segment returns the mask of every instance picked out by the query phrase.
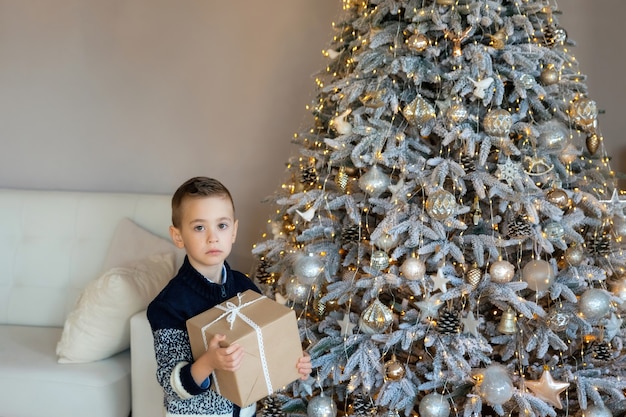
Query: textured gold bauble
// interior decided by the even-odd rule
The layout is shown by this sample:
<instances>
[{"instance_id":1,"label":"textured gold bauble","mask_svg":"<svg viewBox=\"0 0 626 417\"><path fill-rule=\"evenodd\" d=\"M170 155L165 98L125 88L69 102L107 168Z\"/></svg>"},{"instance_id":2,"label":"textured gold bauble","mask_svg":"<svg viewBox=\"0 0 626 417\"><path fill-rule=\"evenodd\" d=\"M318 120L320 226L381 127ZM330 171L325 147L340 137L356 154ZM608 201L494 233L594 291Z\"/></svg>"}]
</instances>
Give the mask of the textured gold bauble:
<instances>
[{"instance_id":1,"label":"textured gold bauble","mask_svg":"<svg viewBox=\"0 0 626 417\"><path fill-rule=\"evenodd\" d=\"M446 219L456 212L457 203L453 194L445 190L438 190L428 196L425 206L427 213L436 220L444 220Z\"/></svg>"},{"instance_id":2,"label":"textured gold bauble","mask_svg":"<svg viewBox=\"0 0 626 417\"><path fill-rule=\"evenodd\" d=\"M586 145L587 149L591 155L595 154L599 147L601 140L599 136L595 133L592 133L586 137Z\"/></svg>"},{"instance_id":3,"label":"textured gold bauble","mask_svg":"<svg viewBox=\"0 0 626 417\"><path fill-rule=\"evenodd\" d=\"M569 114L572 120L582 128L587 129L591 128L595 126L598 113L597 105L595 101L585 97L581 97L572 101L569 108Z\"/></svg>"},{"instance_id":4,"label":"textured gold bauble","mask_svg":"<svg viewBox=\"0 0 626 417\"><path fill-rule=\"evenodd\" d=\"M545 85L552 85L558 83L560 80L560 76L559 71L552 65L550 65L541 72L540 77L541 82Z\"/></svg>"},{"instance_id":5,"label":"textured gold bauble","mask_svg":"<svg viewBox=\"0 0 626 417\"><path fill-rule=\"evenodd\" d=\"M451 104L446 111L446 116L449 121L454 124L460 123L467 119L469 113L465 106L458 102L454 102L456 103Z\"/></svg>"},{"instance_id":6,"label":"textured gold bauble","mask_svg":"<svg viewBox=\"0 0 626 417\"><path fill-rule=\"evenodd\" d=\"M426 50L430 46L430 42L428 38L423 34L415 34L406 39L407 47L411 50L417 52L422 52Z\"/></svg>"},{"instance_id":7,"label":"textured gold bauble","mask_svg":"<svg viewBox=\"0 0 626 417\"><path fill-rule=\"evenodd\" d=\"M455 5L457 1L458 0L436 0L436 3L442 5Z\"/></svg>"},{"instance_id":8,"label":"textured gold bauble","mask_svg":"<svg viewBox=\"0 0 626 417\"><path fill-rule=\"evenodd\" d=\"M435 118L436 114L434 106L420 95L417 96L417 97L403 108L402 113L406 120L411 124L421 128L429 121Z\"/></svg>"},{"instance_id":9,"label":"textured gold bauble","mask_svg":"<svg viewBox=\"0 0 626 417\"><path fill-rule=\"evenodd\" d=\"M548 192L546 196L548 201L561 209L563 209L567 207L569 203L569 198L566 192L562 189L558 188L555 188Z\"/></svg>"},{"instance_id":10,"label":"textured gold bauble","mask_svg":"<svg viewBox=\"0 0 626 417\"><path fill-rule=\"evenodd\" d=\"M467 272L465 276L466 282L472 286L472 289L476 289L480 282L481 282L483 274L481 270L475 263Z\"/></svg>"},{"instance_id":11,"label":"textured gold bauble","mask_svg":"<svg viewBox=\"0 0 626 417\"><path fill-rule=\"evenodd\" d=\"M393 313L391 309L383 304L380 300L375 299L370 306L367 307L362 313L359 319L359 328L363 333L370 334L382 333L393 323Z\"/></svg>"},{"instance_id":12,"label":"textured gold bauble","mask_svg":"<svg viewBox=\"0 0 626 417\"><path fill-rule=\"evenodd\" d=\"M501 137L508 136L509 133L512 126L512 116L507 110L503 109L496 109L488 112L485 116L483 120L483 125L484 131L488 134L492 136Z\"/></svg>"},{"instance_id":13,"label":"textured gold bauble","mask_svg":"<svg viewBox=\"0 0 626 417\"><path fill-rule=\"evenodd\" d=\"M405 370L403 365L397 360L395 355L392 355L391 359L384 364L385 379L395 381L402 379L405 374Z\"/></svg>"}]
</instances>

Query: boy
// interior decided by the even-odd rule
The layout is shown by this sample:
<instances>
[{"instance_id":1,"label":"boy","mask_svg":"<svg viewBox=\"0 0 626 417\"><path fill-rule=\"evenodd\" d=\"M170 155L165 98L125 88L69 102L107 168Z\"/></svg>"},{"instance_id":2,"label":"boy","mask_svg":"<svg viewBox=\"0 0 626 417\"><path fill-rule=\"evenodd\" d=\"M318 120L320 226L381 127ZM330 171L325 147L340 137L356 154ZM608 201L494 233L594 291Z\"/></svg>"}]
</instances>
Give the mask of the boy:
<instances>
[{"instance_id":1,"label":"boy","mask_svg":"<svg viewBox=\"0 0 626 417\"><path fill-rule=\"evenodd\" d=\"M240 367L243 356L243 348L236 344L224 348L219 347L224 335L215 335L209 343L208 350L194 362L186 327L186 320L248 289L260 292L251 280L243 274L230 268L226 261L236 237L238 222L235 218L233 201L228 189L215 179L195 176L180 186L172 197L172 225L170 229L171 239L177 247L186 249L185 260L178 273L149 305L147 315L153 332L157 365L157 380L164 389L166 417L200 416L205 417L249 417L255 414L255 403L242 409L210 389L212 371L216 369L235 371ZM295 365L304 380L311 372L311 358L304 354Z\"/></svg>"}]
</instances>

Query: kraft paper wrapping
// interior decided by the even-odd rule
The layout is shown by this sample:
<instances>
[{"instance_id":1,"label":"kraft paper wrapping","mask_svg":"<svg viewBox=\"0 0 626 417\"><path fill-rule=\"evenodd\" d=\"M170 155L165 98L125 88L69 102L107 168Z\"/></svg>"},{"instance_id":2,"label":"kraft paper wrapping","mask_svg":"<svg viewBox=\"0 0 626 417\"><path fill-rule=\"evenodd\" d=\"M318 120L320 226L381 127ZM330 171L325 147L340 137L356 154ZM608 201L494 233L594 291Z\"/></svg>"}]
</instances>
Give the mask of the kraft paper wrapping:
<instances>
[{"instance_id":1,"label":"kraft paper wrapping","mask_svg":"<svg viewBox=\"0 0 626 417\"><path fill-rule=\"evenodd\" d=\"M194 360L205 352L212 337L217 334L225 334L227 346L236 342L244 348L244 357L241 367L235 372L216 370L213 375L212 389L239 406L245 407L281 389L300 377L296 367L297 361L303 355L295 314L293 310L253 291L248 290L207 311L187 320L187 326Z\"/></svg>"}]
</instances>

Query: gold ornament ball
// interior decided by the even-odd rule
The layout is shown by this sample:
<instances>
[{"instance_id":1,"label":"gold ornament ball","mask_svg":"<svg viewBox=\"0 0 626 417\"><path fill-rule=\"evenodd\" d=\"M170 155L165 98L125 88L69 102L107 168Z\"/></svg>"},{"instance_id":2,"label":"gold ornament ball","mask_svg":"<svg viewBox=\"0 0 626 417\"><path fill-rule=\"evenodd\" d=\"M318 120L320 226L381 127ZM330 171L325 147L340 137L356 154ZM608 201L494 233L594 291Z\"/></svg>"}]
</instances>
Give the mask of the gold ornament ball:
<instances>
[{"instance_id":1,"label":"gold ornament ball","mask_svg":"<svg viewBox=\"0 0 626 417\"><path fill-rule=\"evenodd\" d=\"M392 358L384 364L385 379L395 381L402 379L405 374L405 370L402 364L396 359L395 355L392 355Z\"/></svg>"},{"instance_id":2,"label":"gold ornament ball","mask_svg":"<svg viewBox=\"0 0 626 417\"><path fill-rule=\"evenodd\" d=\"M446 111L446 116L448 120L452 123L457 124L462 122L467 119L469 113L463 104L457 102L452 104Z\"/></svg>"},{"instance_id":3,"label":"gold ornament ball","mask_svg":"<svg viewBox=\"0 0 626 417\"><path fill-rule=\"evenodd\" d=\"M541 73L540 78L541 82L545 85L552 85L558 83L560 80L560 76L559 71L552 65L547 66Z\"/></svg>"},{"instance_id":4,"label":"gold ornament ball","mask_svg":"<svg viewBox=\"0 0 626 417\"><path fill-rule=\"evenodd\" d=\"M455 5L457 0L436 0L436 3L442 5Z\"/></svg>"},{"instance_id":5,"label":"gold ornament ball","mask_svg":"<svg viewBox=\"0 0 626 417\"><path fill-rule=\"evenodd\" d=\"M414 34L408 38L406 42L409 49L416 52L422 52L426 50L430 46L430 42L428 38L423 34Z\"/></svg>"},{"instance_id":6,"label":"gold ornament ball","mask_svg":"<svg viewBox=\"0 0 626 417\"><path fill-rule=\"evenodd\" d=\"M505 260L500 260L495 262L491 265L489 270L490 276L492 282L501 283L508 283L513 279L515 271L514 265Z\"/></svg>"},{"instance_id":7,"label":"gold ornament ball","mask_svg":"<svg viewBox=\"0 0 626 417\"><path fill-rule=\"evenodd\" d=\"M438 190L429 195L425 205L426 210L430 217L434 218L436 220L444 220L446 219L456 212L457 203L453 194L445 190Z\"/></svg>"},{"instance_id":8,"label":"gold ornament ball","mask_svg":"<svg viewBox=\"0 0 626 417\"><path fill-rule=\"evenodd\" d=\"M554 280L554 273L551 265L549 262L542 260L532 260L525 265L522 270L522 280L528 284L528 288L537 292L544 291L550 288Z\"/></svg>"},{"instance_id":9,"label":"gold ornament ball","mask_svg":"<svg viewBox=\"0 0 626 417\"><path fill-rule=\"evenodd\" d=\"M548 192L546 197L548 201L556 206L561 209L563 209L567 207L569 203L569 198L567 194L564 190L559 188L555 188Z\"/></svg>"},{"instance_id":10,"label":"gold ornament ball","mask_svg":"<svg viewBox=\"0 0 626 417\"><path fill-rule=\"evenodd\" d=\"M437 117L434 106L420 95L418 95L415 99L408 104L402 109L402 113L406 120L412 125L414 125L421 129L427 122Z\"/></svg>"},{"instance_id":11,"label":"gold ornament ball","mask_svg":"<svg viewBox=\"0 0 626 417\"><path fill-rule=\"evenodd\" d=\"M406 279L411 280L417 280L421 279L425 276L426 268L425 263L421 259L414 257L408 257L403 263L400 268L400 272Z\"/></svg>"},{"instance_id":12,"label":"gold ornament ball","mask_svg":"<svg viewBox=\"0 0 626 417\"><path fill-rule=\"evenodd\" d=\"M501 137L508 136L509 133L512 126L512 116L507 110L503 109L497 109L493 110L490 110L486 115L483 120L483 127L486 133L492 136Z\"/></svg>"}]
</instances>

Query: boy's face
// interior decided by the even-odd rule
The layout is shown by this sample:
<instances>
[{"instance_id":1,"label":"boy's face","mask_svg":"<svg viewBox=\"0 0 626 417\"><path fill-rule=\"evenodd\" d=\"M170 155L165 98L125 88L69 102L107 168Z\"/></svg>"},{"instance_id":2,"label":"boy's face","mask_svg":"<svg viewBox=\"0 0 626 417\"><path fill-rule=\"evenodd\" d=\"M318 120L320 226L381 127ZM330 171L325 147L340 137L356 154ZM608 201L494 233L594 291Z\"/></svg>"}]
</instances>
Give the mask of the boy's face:
<instances>
[{"instance_id":1,"label":"boy's face","mask_svg":"<svg viewBox=\"0 0 626 417\"><path fill-rule=\"evenodd\" d=\"M238 223L234 216L234 212L231 201L227 197L216 196L212 197L198 197L186 198L182 201L181 208L182 217L179 228L171 226L170 233L174 243L177 247L185 249L192 266L207 278L214 279L221 275L221 268L224 261L231 252L232 245L235 241Z\"/></svg>"}]
</instances>

